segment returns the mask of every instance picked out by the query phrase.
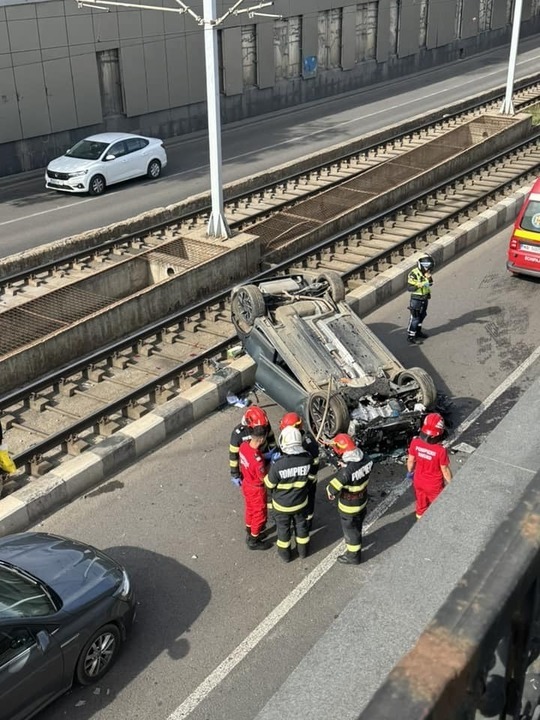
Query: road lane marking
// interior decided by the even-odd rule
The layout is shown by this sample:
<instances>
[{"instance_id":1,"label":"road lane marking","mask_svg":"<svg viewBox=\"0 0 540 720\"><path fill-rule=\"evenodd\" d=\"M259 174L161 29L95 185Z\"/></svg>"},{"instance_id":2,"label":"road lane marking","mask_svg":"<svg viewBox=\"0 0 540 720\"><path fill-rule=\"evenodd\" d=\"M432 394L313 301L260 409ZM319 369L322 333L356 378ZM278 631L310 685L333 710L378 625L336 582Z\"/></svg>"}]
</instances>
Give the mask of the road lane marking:
<instances>
[{"instance_id":1,"label":"road lane marking","mask_svg":"<svg viewBox=\"0 0 540 720\"><path fill-rule=\"evenodd\" d=\"M73 207L85 203L98 199L96 197L92 197L62 206L60 207L50 208L46 210L36 212L22 217L0 222L0 226L3 226L18 222L29 219L49 213L58 211Z\"/></svg>"},{"instance_id":2,"label":"road lane marking","mask_svg":"<svg viewBox=\"0 0 540 720\"><path fill-rule=\"evenodd\" d=\"M274 609L205 679L169 716L166 720L183 720L189 716L227 676L269 633L307 593L334 565L338 555L344 551L346 545L341 541L299 584L294 590L277 605ZM451 437L453 442L491 406L510 386L514 382L540 357L540 346L511 373L455 430ZM406 491L411 485L409 480L401 480L368 516L365 528L367 532Z\"/></svg>"}]
</instances>

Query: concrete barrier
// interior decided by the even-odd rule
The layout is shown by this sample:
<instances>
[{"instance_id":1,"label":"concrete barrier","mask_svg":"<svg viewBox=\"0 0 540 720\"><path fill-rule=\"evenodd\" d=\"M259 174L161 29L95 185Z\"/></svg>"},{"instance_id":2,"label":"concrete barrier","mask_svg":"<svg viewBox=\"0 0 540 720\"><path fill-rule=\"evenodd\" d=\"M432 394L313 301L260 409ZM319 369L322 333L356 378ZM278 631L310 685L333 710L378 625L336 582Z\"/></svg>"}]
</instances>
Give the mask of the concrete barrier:
<instances>
[{"instance_id":1,"label":"concrete barrier","mask_svg":"<svg viewBox=\"0 0 540 720\"><path fill-rule=\"evenodd\" d=\"M224 404L228 392L238 393L253 385L255 377L255 365L249 356L243 356L204 381L161 406L81 455L65 462L42 477L0 501L0 536L22 530L42 517L103 481L150 450L186 429ZM441 264L486 237L490 233L514 220L529 189L523 187L512 197L505 200L432 243L429 250ZM415 256L411 256L395 267L383 273L348 295L347 299L358 314L363 315L388 300L405 287L407 274L416 261Z\"/></svg>"}]
</instances>

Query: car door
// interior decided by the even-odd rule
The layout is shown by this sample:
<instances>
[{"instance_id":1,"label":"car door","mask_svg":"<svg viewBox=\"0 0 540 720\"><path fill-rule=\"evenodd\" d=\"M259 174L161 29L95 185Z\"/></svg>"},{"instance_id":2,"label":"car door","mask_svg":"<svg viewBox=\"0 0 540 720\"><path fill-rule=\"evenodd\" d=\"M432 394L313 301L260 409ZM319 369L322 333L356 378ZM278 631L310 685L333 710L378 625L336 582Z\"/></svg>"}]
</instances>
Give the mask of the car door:
<instances>
[{"instance_id":1,"label":"car door","mask_svg":"<svg viewBox=\"0 0 540 720\"><path fill-rule=\"evenodd\" d=\"M149 155L148 147L149 142L143 138L129 138L126 141L128 152L131 159L130 166L130 177L138 177L146 174L148 165Z\"/></svg>"},{"instance_id":2,"label":"car door","mask_svg":"<svg viewBox=\"0 0 540 720\"><path fill-rule=\"evenodd\" d=\"M130 177L129 172L129 167L130 161L128 157L126 144L124 140L115 143L106 151L103 162L103 171L108 185L122 181Z\"/></svg>"},{"instance_id":3,"label":"car door","mask_svg":"<svg viewBox=\"0 0 540 720\"><path fill-rule=\"evenodd\" d=\"M0 626L0 720L21 720L41 708L63 691L67 689L65 680L62 653L53 635L45 634L47 648L37 642L37 633L40 627L18 621L12 624Z\"/></svg>"}]
</instances>

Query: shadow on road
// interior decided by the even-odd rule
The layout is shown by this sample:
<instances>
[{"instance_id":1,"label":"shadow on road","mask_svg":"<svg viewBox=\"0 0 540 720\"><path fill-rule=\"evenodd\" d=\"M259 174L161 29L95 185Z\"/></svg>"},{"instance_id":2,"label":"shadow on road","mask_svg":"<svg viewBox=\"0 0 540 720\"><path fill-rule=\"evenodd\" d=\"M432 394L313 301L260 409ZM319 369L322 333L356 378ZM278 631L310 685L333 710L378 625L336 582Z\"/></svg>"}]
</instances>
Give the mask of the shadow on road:
<instances>
[{"instance_id":1,"label":"shadow on road","mask_svg":"<svg viewBox=\"0 0 540 720\"><path fill-rule=\"evenodd\" d=\"M191 570L169 557L141 548L129 546L109 547L104 551L123 564L129 572L138 600L137 615L134 627L115 665L107 675L97 684L85 688L74 686L73 690L54 703L40 715L41 720L54 720L65 717L89 720L121 694L130 683L148 671L148 667L160 654L165 653L174 660L181 661L189 658L190 646L187 636L192 625L210 601L211 593L207 582Z\"/></svg>"}]
</instances>

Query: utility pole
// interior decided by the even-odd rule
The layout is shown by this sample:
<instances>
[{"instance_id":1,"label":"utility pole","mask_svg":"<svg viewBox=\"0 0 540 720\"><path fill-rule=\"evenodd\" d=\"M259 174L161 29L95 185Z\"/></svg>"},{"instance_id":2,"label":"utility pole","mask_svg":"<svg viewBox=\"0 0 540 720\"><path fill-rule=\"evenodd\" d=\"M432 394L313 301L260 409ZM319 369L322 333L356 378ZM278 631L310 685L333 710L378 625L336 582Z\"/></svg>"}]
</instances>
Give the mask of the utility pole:
<instances>
[{"instance_id":1,"label":"utility pole","mask_svg":"<svg viewBox=\"0 0 540 720\"><path fill-rule=\"evenodd\" d=\"M250 19L259 15L278 18L282 16L257 12L257 10L273 5L273 0L260 2L248 8L240 9L246 0L237 0L222 17L217 18L216 0L203 0L203 17L198 16L183 0L175 0L180 7L155 6L146 4L126 2L115 0L76 0L78 7L91 7L109 12L109 6L130 7L143 10L151 10L181 14L188 13L204 30L204 35L209 151L211 202L211 212L207 230L208 236L226 239L231 235L224 212L223 198L221 131L218 43L217 28L231 15L246 13Z\"/></svg>"},{"instance_id":2,"label":"utility pole","mask_svg":"<svg viewBox=\"0 0 540 720\"><path fill-rule=\"evenodd\" d=\"M511 41L509 61L505 96L500 109L501 114L514 115L514 110L512 99L515 73L521 21L523 0L515 0Z\"/></svg>"}]
</instances>

